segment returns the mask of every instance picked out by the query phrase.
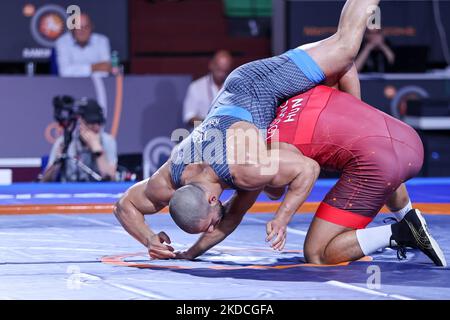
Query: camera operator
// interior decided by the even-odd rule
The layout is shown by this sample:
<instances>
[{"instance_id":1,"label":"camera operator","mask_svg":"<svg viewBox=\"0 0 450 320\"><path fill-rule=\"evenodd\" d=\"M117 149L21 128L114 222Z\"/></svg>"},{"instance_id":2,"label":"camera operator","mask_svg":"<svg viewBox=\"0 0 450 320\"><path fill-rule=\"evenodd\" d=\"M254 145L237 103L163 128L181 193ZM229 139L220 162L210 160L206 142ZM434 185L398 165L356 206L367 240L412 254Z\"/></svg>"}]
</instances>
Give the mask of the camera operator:
<instances>
[{"instance_id":1,"label":"camera operator","mask_svg":"<svg viewBox=\"0 0 450 320\"><path fill-rule=\"evenodd\" d=\"M78 119L73 125L73 131L67 132L71 137L68 144L65 149L65 137L59 137L53 146L50 154L48 164L43 175L42 181L84 182L85 181L108 181L115 179L117 164L117 151L116 142L113 137L102 130L105 120L102 109L95 100L87 100L85 104L80 109Z\"/></svg>"}]
</instances>

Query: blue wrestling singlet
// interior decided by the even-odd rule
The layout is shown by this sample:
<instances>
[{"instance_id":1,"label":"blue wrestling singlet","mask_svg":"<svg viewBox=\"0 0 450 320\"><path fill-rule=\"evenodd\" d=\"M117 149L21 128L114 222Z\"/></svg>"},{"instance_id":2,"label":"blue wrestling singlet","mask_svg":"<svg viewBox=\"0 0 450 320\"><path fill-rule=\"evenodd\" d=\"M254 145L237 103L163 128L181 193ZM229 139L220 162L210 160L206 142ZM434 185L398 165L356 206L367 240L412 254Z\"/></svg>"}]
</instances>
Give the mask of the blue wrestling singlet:
<instances>
[{"instance_id":1,"label":"blue wrestling singlet","mask_svg":"<svg viewBox=\"0 0 450 320\"><path fill-rule=\"evenodd\" d=\"M277 108L284 100L309 90L324 80L325 76L321 69L307 53L298 48L289 51L281 55L248 63L237 68L227 78L223 87L213 102L211 109L206 119L184 140L173 151L170 159L172 180L177 187L181 186L181 176L187 164L204 162L209 164L221 180L236 190L226 159L226 130L233 124L240 121L245 121L253 124L259 129L266 130L275 117Z\"/></svg>"}]
</instances>

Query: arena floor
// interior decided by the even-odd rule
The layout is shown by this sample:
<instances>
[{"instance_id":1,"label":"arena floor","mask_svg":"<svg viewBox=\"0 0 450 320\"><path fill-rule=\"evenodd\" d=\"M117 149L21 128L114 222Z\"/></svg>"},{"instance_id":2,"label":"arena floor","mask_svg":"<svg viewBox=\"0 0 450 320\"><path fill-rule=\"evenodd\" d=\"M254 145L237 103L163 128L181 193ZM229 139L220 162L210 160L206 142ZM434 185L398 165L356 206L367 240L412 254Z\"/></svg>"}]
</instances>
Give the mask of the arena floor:
<instances>
[{"instance_id":1,"label":"arena floor","mask_svg":"<svg viewBox=\"0 0 450 320\"><path fill-rule=\"evenodd\" d=\"M313 214L302 212L295 216L288 230L288 242L282 253L272 251L265 242L265 224L273 215L266 212L274 205L262 196L254 210L262 211L247 214L243 222L229 238L196 261L171 260L167 261L149 260L144 248L127 234L110 213L87 213L109 211L112 202L127 188L126 184L86 185L48 185L24 184L0 188L0 299L263 299L450 299L450 280L448 268L435 267L420 251L408 250L407 260L398 261L394 250L386 249L356 262L333 266L317 266L304 263L301 247ZM412 198L424 212L432 234L440 244L446 256L450 258L450 179L416 179L407 184ZM149 216L148 221L156 231L164 230L170 237L176 250L184 250L197 238L178 229L167 214ZM307 210L320 199L333 181L319 181L308 201ZM371 226L378 225L389 215L380 214Z\"/></svg>"}]
</instances>

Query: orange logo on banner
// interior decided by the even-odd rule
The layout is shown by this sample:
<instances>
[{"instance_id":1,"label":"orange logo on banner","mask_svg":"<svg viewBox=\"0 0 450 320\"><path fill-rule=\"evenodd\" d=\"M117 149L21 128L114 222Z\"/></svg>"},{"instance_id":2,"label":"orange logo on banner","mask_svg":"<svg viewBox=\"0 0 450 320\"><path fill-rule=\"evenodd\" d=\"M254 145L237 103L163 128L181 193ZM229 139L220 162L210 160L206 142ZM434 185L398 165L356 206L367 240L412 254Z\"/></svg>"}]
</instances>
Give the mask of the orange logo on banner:
<instances>
[{"instance_id":1,"label":"orange logo on banner","mask_svg":"<svg viewBox=\"0 0 450 320\"><path fill-rule=\"evenodd\" d=\"M38 29L42 36L43 36L49 40L53 41L57 39L64 31L64 21L61 16L56 13L49 12L45 14L40 18L39 22Z\"/></svg>"},{"instance_id":2,"label":"orange logo on banner","mask_svg":"<svg viewBox=\"0 0 450 320\"><path fill-rule=\"evenodd\" d=\"M58 123L54 122L51 122L45 129L44 134L45 138L50 144L54 144L57 138L61 136L63 133L63 131L61 127Z\"/></svg>"}]
</instances>

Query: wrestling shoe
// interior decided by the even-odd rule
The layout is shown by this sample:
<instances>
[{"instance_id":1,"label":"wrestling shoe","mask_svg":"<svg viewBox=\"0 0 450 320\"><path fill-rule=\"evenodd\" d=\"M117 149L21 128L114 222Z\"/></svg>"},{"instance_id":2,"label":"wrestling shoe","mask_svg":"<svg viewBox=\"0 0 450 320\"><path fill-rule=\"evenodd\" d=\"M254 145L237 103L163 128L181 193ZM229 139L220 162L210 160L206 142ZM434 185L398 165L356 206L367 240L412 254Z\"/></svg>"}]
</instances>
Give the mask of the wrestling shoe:
<instances>
[{"instance_id":1,"label":"wrestling shoe","mask_svg":"<svg viewBox=\"0 0 450 320\"><path fill-rule=\"evenodd\" d=\"M438 244L428 231L428 228L425 220L418 209L411 209L401 221L392 225L391 247L393 247L392 243L394 240L398 247L397 255L400 260L406 258L405 249L407 247L415 248L419 249L433 261L438 266L447 266L446 260L444 255Z\"/></svg>"}]
</instances>

